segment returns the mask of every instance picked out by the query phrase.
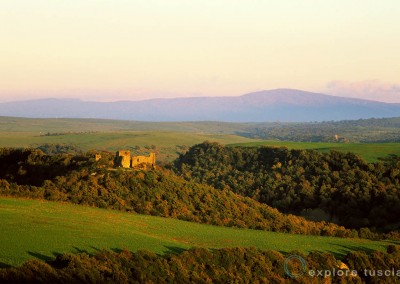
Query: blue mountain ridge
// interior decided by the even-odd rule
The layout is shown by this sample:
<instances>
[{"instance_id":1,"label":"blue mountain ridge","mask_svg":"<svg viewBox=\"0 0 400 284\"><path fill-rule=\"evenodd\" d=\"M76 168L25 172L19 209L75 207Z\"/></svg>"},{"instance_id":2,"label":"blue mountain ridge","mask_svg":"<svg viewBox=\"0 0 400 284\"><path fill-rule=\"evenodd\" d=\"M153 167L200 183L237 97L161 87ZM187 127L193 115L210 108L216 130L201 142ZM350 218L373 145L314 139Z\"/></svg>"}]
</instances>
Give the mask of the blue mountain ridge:
<instances>
[{"instance_id":1,"label":"blue mountain ridge","mask_svg":"<svg viewBox=\"0 0 400 284\"><path fill-rule=\"evenodd\" d=\"M200 97L161 99L153 99L138 101L126 101L106 102L84 101L76 99L43 99L0 103L0 116L9 116L33 118L93 118L150 121L215 121L238 122L264 122L271 121L296 122L342 120L393 117L400 116L400 104L386 103L376 101L339 97L291 89L277 89L250 93L242 96L218 97Z\"/></svg>"}]
</instances>

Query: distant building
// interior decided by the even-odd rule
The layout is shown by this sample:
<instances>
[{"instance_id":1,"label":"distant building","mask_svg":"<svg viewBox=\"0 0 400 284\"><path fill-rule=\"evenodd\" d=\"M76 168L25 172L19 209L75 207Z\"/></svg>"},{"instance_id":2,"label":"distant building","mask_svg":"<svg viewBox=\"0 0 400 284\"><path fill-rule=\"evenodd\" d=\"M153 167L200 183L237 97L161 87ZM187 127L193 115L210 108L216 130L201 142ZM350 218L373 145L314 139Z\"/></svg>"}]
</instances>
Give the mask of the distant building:
<instances>
[{"instance_id":1,"label":"distant building","mask_svg":"<svg viewBox=\"0 0 400 284\"><path fill-rule=\"evenodd\" d=\"M347 138L339 136L340 135L336 134L334 136L336 142L344 143L348 143L349 141Z\"/></svg>"},{"instance_id":2,"label":"distant building","mask_svg":"<svg viewBox=\"0 0 400 284\"><path fill-rule=\"evenodd\" d=\"M150 155L148 156L130 156L130 151L125 150L123 151L117 151L116 154L115 161L114 163L115 167L131 168L140 169L148 169L148 167L155 169L156 167L156 162L155 153L150 153Z\"/></svg>"}]
</instances>

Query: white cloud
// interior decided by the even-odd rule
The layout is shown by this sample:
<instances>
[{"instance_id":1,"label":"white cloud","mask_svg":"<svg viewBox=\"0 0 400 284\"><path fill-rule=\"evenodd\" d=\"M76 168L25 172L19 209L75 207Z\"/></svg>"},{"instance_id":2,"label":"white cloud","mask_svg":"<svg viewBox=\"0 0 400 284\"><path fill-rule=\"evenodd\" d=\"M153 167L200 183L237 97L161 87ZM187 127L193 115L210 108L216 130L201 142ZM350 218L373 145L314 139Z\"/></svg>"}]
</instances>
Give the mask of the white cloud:
<instances>
[{"instance_id":1,"label":"white cloud","mask_svg":"<svg viewBox=\"0 0 400 284\"><path fill-rule=\"evenodd\" d=\"M365 81L354 82L344 81L333 81L328 83L325 88L324 92L331 95L346 97L350 97L364 99L386 102L393 103L400 103L400 84L388 83L381 82L377 80L369 80Z\"/></svg>"}]
</instances>

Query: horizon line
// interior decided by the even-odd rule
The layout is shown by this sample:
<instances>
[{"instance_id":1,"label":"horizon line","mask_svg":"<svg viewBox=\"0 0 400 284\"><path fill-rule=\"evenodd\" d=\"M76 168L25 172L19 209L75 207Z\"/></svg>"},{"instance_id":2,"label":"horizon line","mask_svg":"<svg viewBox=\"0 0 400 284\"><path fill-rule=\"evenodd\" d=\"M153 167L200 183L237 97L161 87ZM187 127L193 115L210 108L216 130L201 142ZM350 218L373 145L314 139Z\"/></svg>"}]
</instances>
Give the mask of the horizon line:
<instances>
[{"instance_id":1,"label":"horizon line","mask_svg":"<svg viewBox=\"0 0 400 284\"><path fill-rule=\"evenodd\" d=\"M340 98L358 101L364 101L381 103L386 104L400 104L400 102L387 102L374 99L361 98L345 96L334 95L328 94L322 92L308 91L300 89L290 88L275 88L273 89L265 89L242 94L241 95L213 96L199 95L201 96L180 96L163 98L163 97L146 98L136 99L119 99L113 100L105 99L107 100L97 99L85 99L77 97L42 97L30 99L19 99L7 101L0 101L0 104L24 102L42 101L49 100L77 101L84 102L107 103L130 102L138 102L160 100L168 100L191 99L202 99L225 98L238 98L259 93L267 92L280 91L295 91L305 93L313 94L322 96Z\"/></svg>"}]
</instances>

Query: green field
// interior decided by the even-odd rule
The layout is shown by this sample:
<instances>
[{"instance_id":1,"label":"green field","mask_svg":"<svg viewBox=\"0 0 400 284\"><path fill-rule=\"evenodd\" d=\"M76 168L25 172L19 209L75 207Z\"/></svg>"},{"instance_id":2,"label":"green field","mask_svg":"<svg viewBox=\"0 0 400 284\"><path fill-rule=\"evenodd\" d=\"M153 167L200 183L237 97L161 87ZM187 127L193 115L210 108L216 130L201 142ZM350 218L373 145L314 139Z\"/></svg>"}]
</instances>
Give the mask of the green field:
<instances>
[{"instance_id":1,"label":"green field","mask_svg":"<svg viewBox=\"0 0 400 284\"><path fill-rule=\"evenodd\" d=\"M121 149L131 149L136 146L142 147L139 152L147 151L145 147L154 145L158 161L168 162L173 160L188 147L206 140L227 144L243 146L283 146L295 149L315 149L319 151L326 152L332 149L347 152L354 152L370 162L374 162L381 157L385 157L391 154L400 155L400 143L326 143L320 142L310 143L306 142L270 141L246 138L238 135L237 133L243 133L255 127L266 125L266 123L237 123L215 122L147 122L95 119L40 119L0 117L0 147L36 147L43 144L72 144L85 151L92 149L114 151ZM46 133L60 133L64 135L52 136L45 136Z\"/></svg>"},{"instance_id":2,"label":"green field","mask_svg":"<svg viewBox=\"0 0 400 284\"><path fill-rule=\"evenodd\" d=\"M267 146L286 147L290 149L313 149L322 152L329 152L330 150L334 150L344 152L352 152L360 156L366 160L370 162L374 162L378 160L378 158L385 157L392 155L396 155L400 156L400 143L335 143L313 142L302 142L280 141L259 141L255 142L250 142L229 144L231 146L252 147Z\"/></svg>"},{"instance_id":3,"label":"green field","mask_svg":"<svg viewBox=\"0 0 400 284\"><path fill-rule=\"evenodd\" d=\"M239 136L227 134L205 134L186 132L145 131L121 131L117 132L98 132L92 133L70 134L55 136L41 136L34 133L26 132L0 132L0 147L36 147L43 144L71 144L76 146L84 151L93 150L91 149L114 151L124 149L130 150L136 146L142 147L142 151L148 151L144 147L155 146L154 150L157 154L157 160L165 162L174 160L183 150L195 144L204 142L206 140L218 142L223 144L232 143L238 143L252 141L254 140Z\"/></svg>"},{"instance_id":4,"label":"green field","mask_svg":"<svg viewBox=\"0 0 400 284\"><path fill-rule=\"evenodd\" d=\"M235 123L211 121L189 122L149 122L121 120L103 119L88 119L60 118L30 118L4 117L0 116L0 132L8 133L15 132L24 132L33 133L37 135L49 132L51 133L62 132L79 132L98 131L102 132L107 131L156 131L201 133L220 134L233 134L238 131L245 131L260 124L258 123Z\"/></svg>"},{"instance_id":5,"label":"green field","mask_svg":"<svg viewBox=\"0 0 400 284\"><path fill-rule=\"evenodd\" d=\"M385 157L392 154L400 156L400 143L334 143L312 142L270 141L262 141L231 134L212 134L188 132L158 131L111 131L109 132L101 132L59 135L60 136L42 136L36 133L28 132L0 132L0 147L36 147L40 145L48 143L53 144L72 144L85 151L93 149L102 150L115 151L119 149L131 149L136 146L142 147L142 148L154 145L159 161L167 162L173 160L186 149L194 144L201 143L207 140L235 146L251 147L264 146L288 147L290 149L314 149L318 151L325 152L332 150L347 152L353 152L370 162L376 161L381 157Z\"/></svg>"},{"instance_id":6,"label":"green field","mask_svg":"<svg viewBox=\"0 0 400 284\"><path fill-rule=\"evenodd\" d=\"M0 217L2 221L0 227L0 266L17 265L30 258L36 257L45 260L53 259L57 253L86 251L90 253L102 249L118 249L127 248L133 251L140 249L146 249L159 253L177 252L192 247L220 248L225 247L246 247L253 246L263 249L271 249L283 252L288 252L292 250L300 250L306 252L315 250L331 252L339 257L351 250L384 250L389 243L365 240L295 235L262 231L230 228L206 225L165 218L134 214L75 205L43 201L0 197Z\"/></svg>"},{"instance_id":7,"label":"green field","mask_svg":"<svg viewBox=\"0 0 400 284\"><path fill-rule=\"evenodd\" d=\"M138 152L145 154L147 147L155 146L158 161L165 162L172 161L189 146L209 140L224 144L250 142L255 140L233 134L239 130L244 131L249 124L214 122L145 122L98 119L58 119L54 118L44 119L0 117L0 147L36 147L43 144L71 144L85 151L95 149L113 151L124 149L132 150L135 146L143 147Z\"/></svg>"}]
</instances>

